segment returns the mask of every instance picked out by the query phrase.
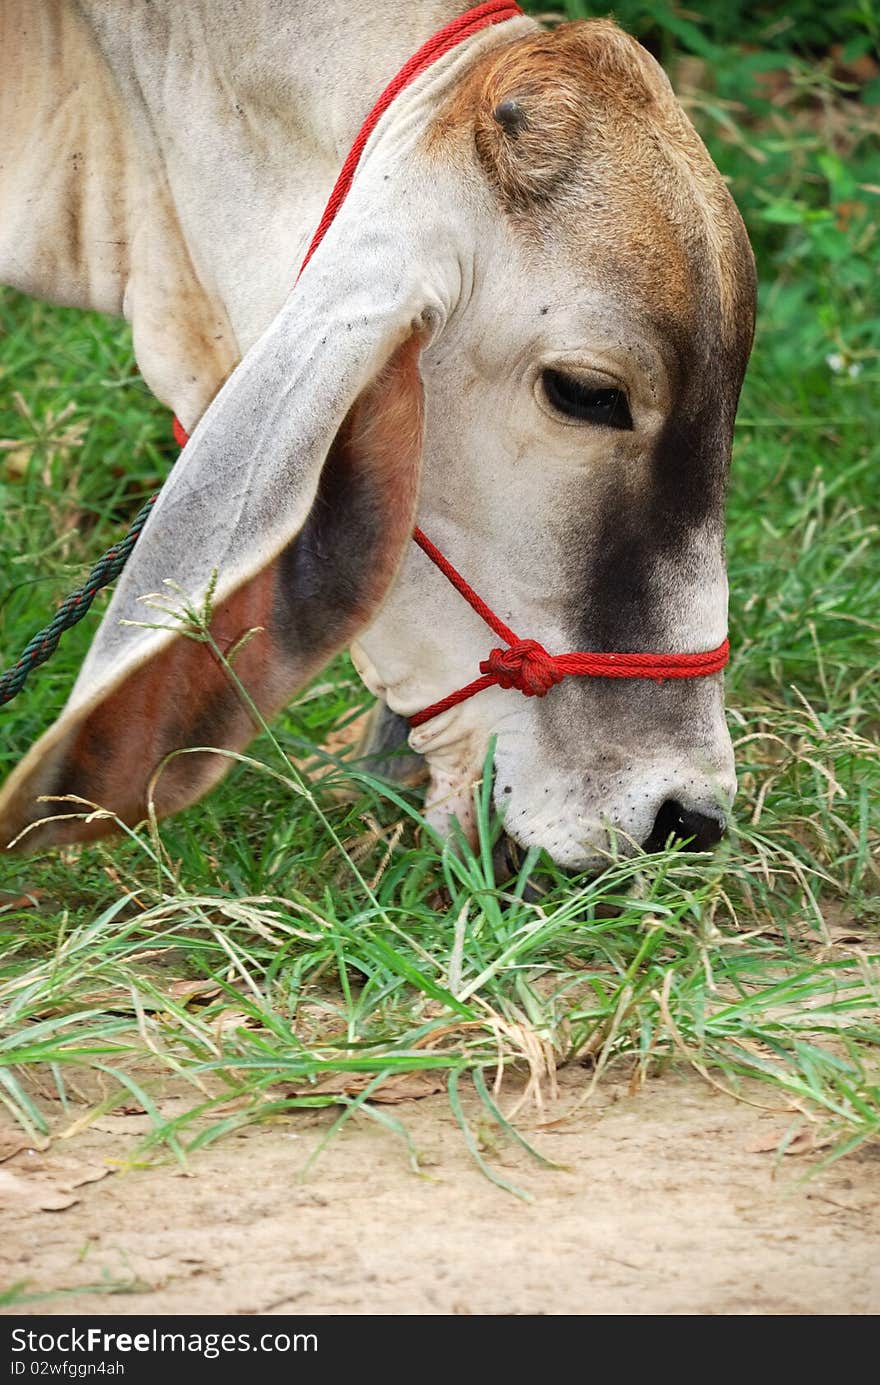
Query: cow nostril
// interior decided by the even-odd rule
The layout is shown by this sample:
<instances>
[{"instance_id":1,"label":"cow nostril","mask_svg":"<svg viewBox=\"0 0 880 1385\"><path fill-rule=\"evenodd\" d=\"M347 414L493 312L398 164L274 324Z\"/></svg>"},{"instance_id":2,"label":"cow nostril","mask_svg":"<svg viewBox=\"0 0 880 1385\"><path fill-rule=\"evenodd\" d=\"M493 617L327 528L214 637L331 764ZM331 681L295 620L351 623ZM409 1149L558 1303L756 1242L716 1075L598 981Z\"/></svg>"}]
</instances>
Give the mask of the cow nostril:
<instances>
[{"instance_id":1,"label":"cow nostril","mask_svg":"<svg viewBox=\"0 0 880 1385\"><path fill-rule=\"evenodd\" d=\"M676 800L670 799L662 804L657 814L652 832L643 845L647 853L662 850L670 840L687 842L694 851L708 851L714 848L725 834L726 826L723 817L689 810Z\"/></svg>"}]
</instances>

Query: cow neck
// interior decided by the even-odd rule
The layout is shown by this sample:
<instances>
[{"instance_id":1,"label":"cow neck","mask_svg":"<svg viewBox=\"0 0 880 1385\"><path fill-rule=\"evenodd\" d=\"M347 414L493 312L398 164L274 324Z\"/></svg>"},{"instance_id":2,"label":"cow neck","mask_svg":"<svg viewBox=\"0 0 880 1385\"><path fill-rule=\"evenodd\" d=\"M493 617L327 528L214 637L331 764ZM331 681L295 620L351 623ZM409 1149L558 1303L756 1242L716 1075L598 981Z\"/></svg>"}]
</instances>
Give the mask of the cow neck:
<instances>
[{"instance_id":1,"label":"cow neck","mask_svg":"<svg viewBox=\"0 0 880 1385\"><path fill-rule=\"evenodd\" d=\"M502 621L420 528L414 529L413 541L506 646L494 648L479 665L481 676L408 718L411 727L419 726L492 686L516 690L524 695L542 697L567 676L664 680L702 677L720 672L730 659L727 638L714 649L700 653L576 652L552 655L535 639L523 639ZM297 281L318 247L346 198L367 142L377 124L398 95L438 59L481 30L522 14L520 6L503 0L489 0L451 21L426 41L398 72L370 110L345 160L297 274ZM173 422L174 438L182 448L188 442L188 435L176 417Z\"/></svg>"}]
</instances>

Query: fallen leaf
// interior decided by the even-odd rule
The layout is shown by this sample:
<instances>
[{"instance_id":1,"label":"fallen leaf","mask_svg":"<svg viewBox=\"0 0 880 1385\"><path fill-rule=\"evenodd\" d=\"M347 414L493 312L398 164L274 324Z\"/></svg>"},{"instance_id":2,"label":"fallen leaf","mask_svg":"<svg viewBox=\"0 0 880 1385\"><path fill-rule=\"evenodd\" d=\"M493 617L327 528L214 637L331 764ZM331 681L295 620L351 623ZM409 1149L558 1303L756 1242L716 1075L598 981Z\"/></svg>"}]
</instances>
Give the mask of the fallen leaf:
<instances>
[{"instance_id":1,"label":"fallen leaf","mask_svg":"<svg viewBox=\"0 0 880 1385\"><path fill-rule=\"evenodd\" d=\"M828 929L828 935L833 943L841 943L846 942L856 944L866 943L870 940L871 935L867 930L863 930L857 923L846 925L831 925Z\"/></svg>"},{"instance_id":2,"label":"fallen leaf","mask_svg":"<svg viewBox=\"0 0 880 1385\"><path fill-rule=\"evenodd\" d=\"M88 1128L114 1135L131 1134L138 1135L149 1134L155 1127L153 1120L143 1109L133 1105L128 1105L111 1112L100 1115L88 1122ZM168 1098L162 1101L159 1110L162 1121L170 1121L188 1113L201 1101L194 1095L190 1098Z\"/></svg>"},{"instance_id":3,"label":"fallen leaf","mask_svg":"<svg viewBox=\"0 0 880 1385\"><path fill-rule=\"evenodd\" d=\"M0 1169L0 1207L18 1211L56 1211L66 1209L79 1201L74 1190L86 1184L99 1181L112 1172L110 1166L86 1164L72 1157L55 1157L47 1159L28 1151L27 1163L21 1160L22 1151L16 1156L19 1161L14 1168Z\"/></svg>"},{"instance_id":4,"label":"fallen leaf","mask_svg":"<svg viewBox=\"0 0 880 1385\"><path fill-rule=\"evenodd\" d=\"M102 1163L88 1163L73 1155L56 1154L48 1155L28 1152L27 1163L19 1156L13 1171L30 1176L51 1177L61 1181L67 1186L73 1188L101 1180L113 1171L110 1166Z\"/></svg>"},{"instance_id":5,"label":"fallen leaf","mask_svg":"<svg viewBox=\"0 0 880 1385\"><path fill-rule=\"evenodd\" d=\"M0 445L6 453L4 465L7 477L11 480L19 479L25 475L30 464L33 453L33 449L26 444L16 444L11 440L3 439Z\"/></svg>"},{"instance_id":6,"label":"fallen leaf","mask_svg":"<svg viewBox=\"0 0 880 1385\"><path fill-rule=\"evenodd\" d=\"M179 980L171 983L166 989L167 994L174 999L184 1000L196 997L211 998L221 993L221 988L214 980L202 979L193 979L191 980Z\"/></svg>"},{"instance_id":7,"label":"fallen leaf","mask_svg":"<svg viewBox=\"0 0 880 1385\"><path fill-rule=\"evenodd\" d=\"M844 44L836 43L831 46L830 53L833 59L836 72L841 74L844 78L860 85L864 85L873 81L880 72L880 67L870 52L861 53L847 58Z\"/></svg>"},{"instance_id":8,"label":"fallen leaf","mask_svg":"<svg viewBox=\"0 0 880 1385\"><path fill-rule=\"evenodd\" d=\"M0 891L0 913L17 909L34 908L39 906L41 900L45 900L47 894L44 890L36 888L30 890L25 887L17 893L11 893L4 891Z\"/></svg>"},{"instance_id":9,"label":"fallen leaf","mask_svg":"<svg viewBox=\"0 0 880 1385\"><path fill-rule=\"evenodd\" d=\"M829 1146L832 1142L831 1137L820 1137L809 1127L802 1127L792 1137L790 1129L772 1131L760 1136L746 1146L746 1151L750 1153L776 1152L785 1155L804 1155Z\"/></svg>"},{"instance_id":10,"label":"fallen leaf","mask_svg":"<svg viewBox=\"0 0 880 1385\"><path fill-rule=\"evenodd\" d=\"M34 1177L20 1176L7 1170L0 1170L0 1208L23 1212L39 1210L51 1211L62 1210L75 1204L79 1200L70 1189L64 1190L47 1180Z\"/></svg>"},{"instance_id":11,"label":"fallen leaf","mask_svg":"<svg viewBox=\"0 0 880 1385\"><path fill-rule=\"evenodd\" d=\"M149 1133L153 1128L153 1122L145 1112L141 1115L106 1115L96 1118L88 1123L88 1128L112 1135L132 1134L137 1135Z\"/></svg>"},{"instance_id":12,"label":"fallen leaf","mask_svg":"<svg viewBox=\"0 0 880 1385\"><path fill-rule=\"evenodd\" d=\"M212 1033L218 1038L228 1032L233 1032L239 1029L253 1028L257 1027L257 1021L245 1012L231 1008L221 1010L216 1016L212 1016L210 1021Z\"/></svg>"},{"instance_id":13,"label":"fallen leaf","mask_svg":"<svg viewBox=\"0 0 880 1385\"><path fill-rule=\"evenodd\" d=\"M447 1080L443 1072L427 1071L393 1074L370 1093L369 1101L379 1104L393 1104L410 1100L417 1100L437 1093L445 1089ZM337 1073L313 1085L298 1086L284 1089L284 1096L344 1095L349 1096L359 1095L375 1077L375 1073Z\"/></svg>"},{"instance_id":14,"label":"fallen leaf","mask_svg":"<svg viewBox=\"0 0 880 1385\"><path fill-rule=\"evenodd\" d=\"M20 1131L0 1131L0 1163L7 1161L25 1150L45 1151L49 1146L49 1141L44 1137L31 1137Z\"/></svg>"}]
</instances>

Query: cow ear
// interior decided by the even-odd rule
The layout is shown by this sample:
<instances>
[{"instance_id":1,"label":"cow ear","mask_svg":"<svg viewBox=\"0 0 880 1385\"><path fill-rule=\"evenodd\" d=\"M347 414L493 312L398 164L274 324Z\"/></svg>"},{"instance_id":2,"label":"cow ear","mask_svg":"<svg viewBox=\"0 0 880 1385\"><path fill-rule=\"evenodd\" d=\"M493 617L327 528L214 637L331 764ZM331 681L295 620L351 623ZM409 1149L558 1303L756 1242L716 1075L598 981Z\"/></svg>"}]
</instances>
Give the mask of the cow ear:
<instances>
[{"instance_id":1,"label":"cow ear","mask_svg":"<svg viewBox=\"0 0 880 1385\"><path fill-rule=\"evenodd\" d=\"M82 803L37 803L39 795L73 796L101 806L127 825L146 817L148 787L155 770L172 750L190 747L243 748L260 727L248 697L262 717L272 717L290 696L370 621L390 585L414 523L422 429L422 389L418 365L420 341L415 334L402 344L352 406L330 447L310 509L297 535L256 573L211 606L209 643L179 632L152 639L156 632L143 628L157 613L141 604L129 640L142 657L124 662L100 655L106 642L99 631L89 662L89 679L66 711L13 775L0 802L0 838L4 845L30 823L51 815L80 814L48 821L25 835L23 847L87 840L102 835L114 824L104 816L85 822ZM152 803L159 817L176 811L203 795L228 769L229 757L208 752L173 757L154 782ZM227 668L212 646L232 659ZM116 610L104 617L110 631Z\"/></svg>"},{"instance_id":2,"label":"cow ear","mask_svg":"<svg viewBox=\"0 0 880 1385\"><path fill-rule=\"evenodd\" d=\"M258 729L248 697L264 718L276 713L293 693L371 621L391 584L415 522L422 430L421 350L437 331L450 301L430 256L442 258L428 221L420 222L412 194L393 234L379 225L366 185L327 235L285 306L218 395L178 459L118 584L64 712L12 774L0 794L0 850L23 832L22 847L88 840L113 828L107 818L85 821L82 804L39 802L40 797L74 795L106 810L128 825L143 820L154 772L171 751L190 747L243 748ZM174 756L156 779L152 803L160 817L195 801L223 775L230 758L209 752ZM170 588L199 610L212 590L210 632L220 652L233 652L234 680L208 644L180 632L180 621L144 606L143 596Z\"/></svg>"}]
</instances>

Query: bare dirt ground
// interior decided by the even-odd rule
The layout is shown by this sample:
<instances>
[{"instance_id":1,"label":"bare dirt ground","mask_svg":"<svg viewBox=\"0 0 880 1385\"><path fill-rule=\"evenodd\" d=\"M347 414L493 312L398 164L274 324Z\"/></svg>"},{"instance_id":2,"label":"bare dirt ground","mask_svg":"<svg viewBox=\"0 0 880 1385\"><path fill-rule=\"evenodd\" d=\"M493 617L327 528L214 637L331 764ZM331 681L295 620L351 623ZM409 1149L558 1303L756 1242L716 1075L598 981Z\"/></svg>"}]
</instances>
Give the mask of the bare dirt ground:
<instances>
[{"instance_id":1,"label":"bare dirt ground","mask_svg":"<svg viewBox=\"0 0 880 1385\"><path fill-rule=\"evenodd\" d=\"M304 1183L298 1173L335 1114L313 1111L242 1131L193 1156L188 1173L175 1164L114 1172L138 1138L93 1127L41 1153L21 1149L0 1164L1 1275L5 1284L26 1280L28 1295L49 1295L14 1305L12 1313L206 1314L872 1314L880 1311L880 1148L866 1149L804 1181L817 1156L779 1158L771 1147L793 1122L789 1112L767 1112L729 1099L688 1074L664 1074L635 1095L607 1080L588 1106L573 1108L588 1079L580 1070L562 1074L561 1096L541 1115L522 1121L538 1149L567 1169L544 1169L506 1141L483 1150L495 1168L534 1196L528 1204L496 1188L476 1169L443 1095L396 1107L419 1149L425 1176L412 1173L403 1142L364 1115L353 1118L331 1142Z\"/></svg>"}]
</instances>

